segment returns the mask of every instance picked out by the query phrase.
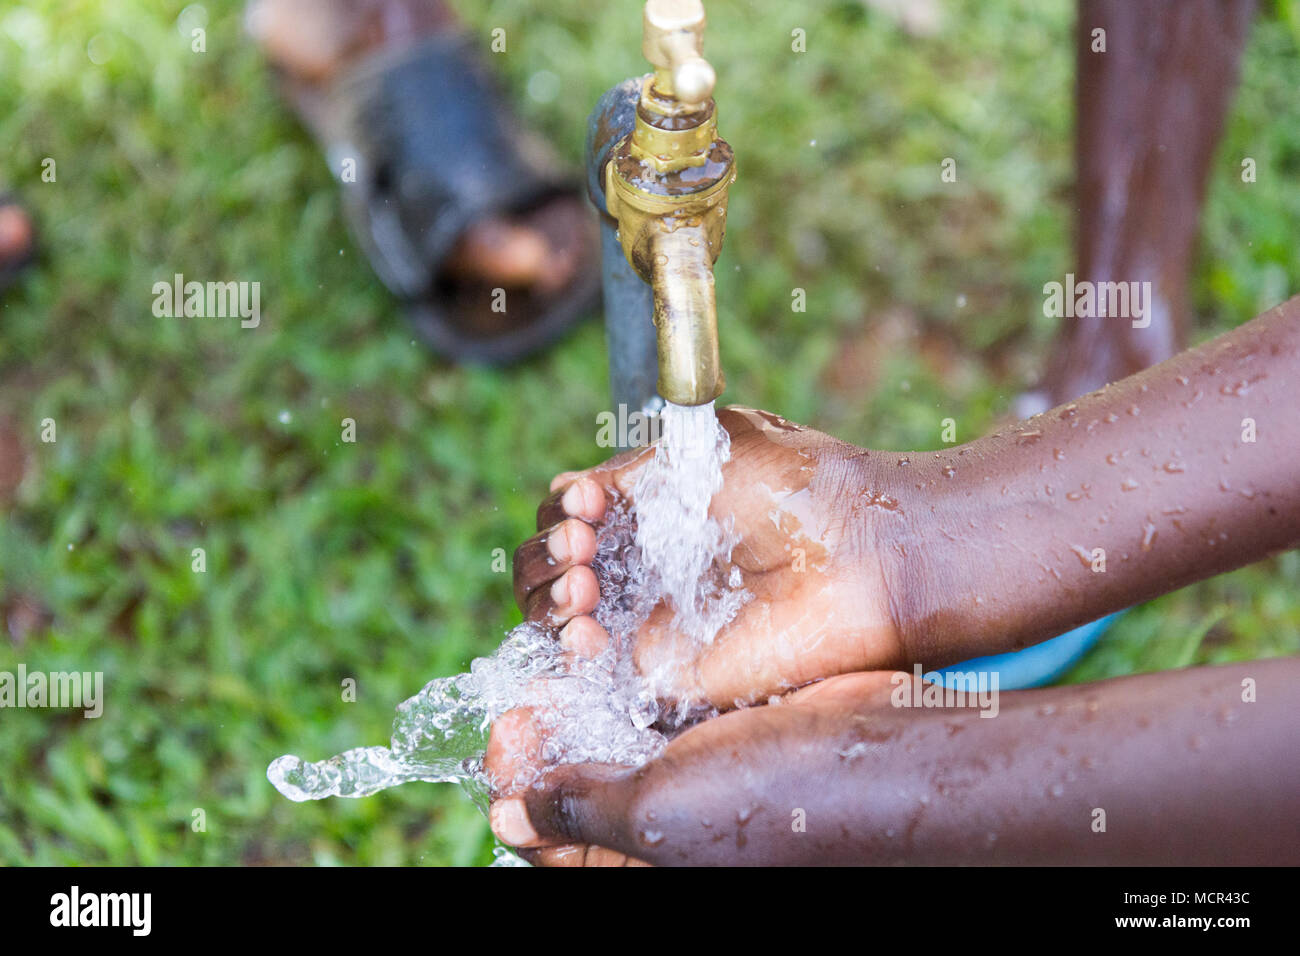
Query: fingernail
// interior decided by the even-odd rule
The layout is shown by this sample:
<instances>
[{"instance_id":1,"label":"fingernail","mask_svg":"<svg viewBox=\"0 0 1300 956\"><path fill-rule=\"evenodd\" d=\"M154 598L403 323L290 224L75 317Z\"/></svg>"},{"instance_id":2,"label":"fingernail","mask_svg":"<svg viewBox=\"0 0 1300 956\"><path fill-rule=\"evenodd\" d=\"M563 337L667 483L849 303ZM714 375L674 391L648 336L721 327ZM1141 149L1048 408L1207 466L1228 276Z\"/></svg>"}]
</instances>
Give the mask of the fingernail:
<instances>
[{"instance_id":1,"label":"fingernail","mask_svg":"<svg viewBox=\"0 0 1300 956\"><path fill-rule=\"evenodd\" d=\"M538 842L540 838L532 826L523 799L515 797L499 800L491 806L489 816L491 829L502 842L512 846L526 846Z\"/></svg>"},{"instance_id":2,"label":"fingernail","mask_svg":"<svg viewBox=\"0 0 1300 956\"><path fill-rule=\"evenodd\" d=\"M573 619L561 629L558 636L562 647L571 651L576 649L574 645L578 634L577 628L575 626Z\"/></svg>"},{"instance_id":3,"label":"fingernail","mask_svg":"<svg viewBox=\"0 0 1300 956\"><path fill-rule=\"evenodd\" d=\"M567 605L569 597L569 586L566 573L554 582L551 588L550 594L553 601L558 608Z\"/></svg>"},{"instance_id":4,"label":"fingernail","mask_svg":"<svg viewBox=\"0 0 1300 956\"><path fill-rule=\"evenodd\" d=\"M582 512L584 503L584 495L579 481L574 481L565 492L562 498L562 505L566 513L573 515L577 515Z\"/></svg>"},{"instance_id":5,"label":"fingernail","mask_svg":"<svg viewBox=\"0 0 1300 956\"><path fill-rule=\"evenodd\" d=\"M558 562L563 563L568 561L572 553L569 541L567 525L562 523L553 530L547 537L547 549L551 556Z\"/></svg>"},{"instance_id":6,"label":"fingernail","mask_svg":"<svg viewBox=\"0 0 1300 956\"><path fill-rule=\"evenodd\" d=\"M579 472L567 471L555 476L549 484L549 489L552 493L560 489L559 488L572 482Z\"/></svg>"},{"instance_id":7,"label":"fingernail","mask_svg":"<svg viewBox=\"0 0 1300 956\"><path fill-rule=\"evenodd\" d=\"M606 637L603 629L590 618L579 617L571 620L560 632L559 637L561 645L565 650L585 658L595 658L604 650Z\"/></svg>"}]
</instances>

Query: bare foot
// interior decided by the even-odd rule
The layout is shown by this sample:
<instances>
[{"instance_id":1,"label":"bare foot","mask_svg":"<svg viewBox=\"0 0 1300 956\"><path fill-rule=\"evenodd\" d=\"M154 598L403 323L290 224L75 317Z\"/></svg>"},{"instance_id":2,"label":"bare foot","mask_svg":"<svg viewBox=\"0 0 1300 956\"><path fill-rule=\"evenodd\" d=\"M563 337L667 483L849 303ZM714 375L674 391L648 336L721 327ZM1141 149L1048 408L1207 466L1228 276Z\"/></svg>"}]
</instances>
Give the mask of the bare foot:
<instances>
[{"instance_id":1,"label":"bare foot","mask_svg":"<svg viewBox=\"0 0 1300 956\"><path fill-rule=\"evenodd\" d=\"M34 231L31 220L25 211L16 204L0 205L0 271L8 266L22 261L30 255L34 239Z\"/></svg>"},{"instance_id":2,"label":"bare foot","mask_svg":"<svg viewBox=\"0 0 1300 956\"><path fill-rule=\"evenodd\" d=\"M441 0L253 0L247 9L245 26L273 62L298 84L313 88L323 87L358 60L379 49L394 50L455 27L455 17ZM542 205L539 209L515 216L487 218L468 227L445 263L446 274L452 278L514 288L530 287L543 295L559 291L570 282L580 267L577 251L584 245L576 240L584 223L574 223L567 207L581 207L581 199L565 195Z\"/></svg>"}]
</instances>

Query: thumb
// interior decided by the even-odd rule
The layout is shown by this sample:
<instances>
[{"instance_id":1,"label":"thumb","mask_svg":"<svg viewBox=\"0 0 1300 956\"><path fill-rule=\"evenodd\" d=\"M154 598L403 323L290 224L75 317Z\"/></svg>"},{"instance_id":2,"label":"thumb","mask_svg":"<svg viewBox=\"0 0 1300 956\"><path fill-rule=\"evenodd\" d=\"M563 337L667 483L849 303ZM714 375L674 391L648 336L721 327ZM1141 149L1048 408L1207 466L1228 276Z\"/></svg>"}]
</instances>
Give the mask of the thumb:
<instances>
[{"instance_id":1,"label":"thumb","mask_svg":"<svg viewBox=\"0 0 1300 956\"><path fill-rule=\"evenodd\" d=\"M517 791L494 802L488 814L492 830L503 843L518 847L540 847L561 844L588 844L617 849L629 848L628 819L638 774L623 767L600 765L575 765L553 769L542 785Z\"/></svg>"}]
</instances>

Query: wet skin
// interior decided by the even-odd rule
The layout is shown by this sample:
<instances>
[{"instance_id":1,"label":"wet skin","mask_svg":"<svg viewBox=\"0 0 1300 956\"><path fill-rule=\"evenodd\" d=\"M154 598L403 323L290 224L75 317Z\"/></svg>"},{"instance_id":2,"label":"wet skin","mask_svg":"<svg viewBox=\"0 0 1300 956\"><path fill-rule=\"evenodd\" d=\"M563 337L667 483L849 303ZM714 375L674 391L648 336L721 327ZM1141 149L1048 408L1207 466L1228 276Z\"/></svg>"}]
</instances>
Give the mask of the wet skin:
<instances>
[{"instance_id":1,"label":"wet skin","mask_svg":"<svg viewBox=\"0 0 1300 956\"><path fill-rule=\"evenodd\" d=\"M732 554L755 598L708 648L698 649L670 632L666 608L653 617L639 638L638 657L644 671L666 655L680 666L678 692L722 706L759 699L834 674L882 668L939 667L980 655L1020 649L1106 614L1296 545L1300 538L1300 473L1293 466L1300 443L1300 418L1293 413L1292 383L1300 372L1300 296L1223 336L1080 399L961 446L913 453L867 451L753 409L723 409L719 418L732 436L732 455L711 514L734 525L740 541ZM515 555L515 592L528 617L562 625L561 639L577 648L601 647L607 637L589 616L599 597L589 563L595 552L595 528L613 498L628 495L651 450L642 449L585 472L561 474L538 512L539 534L522 544Z\"/></svg>"},{"instance_id":2,"label":"wet skin","mask_svg":"<svg viewBox=\"0 0 1300 956\"><path fill-rule=\"evenodd\" d=\"M1077 279L1094 282L1149 282L1152 296L1142 327L1105 317L1083 316L1063 322L1041 388L1018 405L1022 415L1032 414L1166 359L1185 347L1189 323L1187 289L1205 192L1225 116L1232 97L1254 7L1254 0L1080 0L1076 25L1075 166ZM1094 30L1105 30L1107 52L1094 52Z\"/></svg>"},{"instance_id":3,"label":"wet skin","mask_svg":"<svg viewBox=\"0 0 1300 956\"><path fill-rule=\"evenodd\" d=\"M731 524L739 541L731 556L753 598L705 649L671 629L672 610L658 607L637 638L636 661L642 673L660 675L662 697L708 702L722 708L752 702L828 675L903 660L876 550L851 523L863 521L815 488L830 475L859 475L862 450L764 412L729 407L718 414L731 436L732 458L723 469L724 491L715 497L711 511L716 520ZM529 619L562 624L561 639L570 648L587 652L604 646L609 637L590 615L599 597L595 577L587 565L596 551L595 529L612 499L630 496L640 469L651 459L653 449L640 449L584 473L559 475L538 513L539 533L519 547L514 560L516 596Z\"/></svg>"},{"instance_id":4,"label":"wet skin","mask_svg":"<svg viewBox=\"0 0 1300 956\"><path fill-rule=\"evenodd\" d=\"M833 678L792 694L785 703L735 711L699 725L674 740L661 758L632 773L584 766L564 768L546 789L528 789L520 798L532 831L526 856L545 865L652 863L710 865L954 864L1231 865L1299 863L1300 740L1292 729L1300 700L1300 660L1290 658L1121 678L1094 684L1001 694L997 718L983 719L976 708L900 708L890 702L895 690L910 691L911 677L880 672ZM1243 703L1243 680L1253 680L1258 702ZM498 833L502 828L504 800L493 808Z\"/></svg>"},{"instance_id":5,"label":"wet skin","mask_svg":"<svg viewBox=\"0 0 1300 956\"><path fill-rule=\"evenodd\" d=\"M1288 389L1300 371L1300 297L1226 335L1098 392L964 446L913 454L867 452L760 412L732 409L720 415L733 438L733 458L713 507L715 517L733 517L742 540L734 556L756 598L708 650L685 646L654 618L639 637L637 662L644 667L668 654L680 660L678 694L703 697L724 708L737 700L758 700L819 678L918 663L927 668L1026 646L1107 613L1300 543L1300 477L1293 468L1300 429ZM616 851L656 860L737 861L745 846L684 834L665 847L629 842L637 795L689 765L709 768L676 784L658 783L682 814L725 804L734 815L741 783L778 806L798 780L818 780L826 800L862 809L862 780L836 764L800 764L801 755L833 753L883 677L856 674L795 693L787 704L727 714L679 736L662 759L634 774L584 768L557 772L547 789L508 794L493 807L493 826L504 839L527 843L536 835L607 848L551 851L544 862L621 860ZM560 475L538 513L543 533L521 546L516 558L516 592L530 617L549 617L573 653L594 654L607 638L589 615L598 597L590 562L598 523L612 497L629 493L645 451L584 472ZM1186 709L1186 673L1105 684L1140 692L1141 715L1113 704L1114 719L1090 721L1076 745L1132 755L1112 769L1115 798L1155 784L1126 775L1173 753L1200 775L1237 765L1242 783L1271 794L1282 768L1263 784L1247 750L1272 753L1287 713L1256 704L1212 758L1182 744L1200 718ZM1085 692L1060 689L1003 696L1002 716L954 751L982 761L1024 736L1021 786L1040 785L1054 752L1033 709L1007 701ZM527 713L511 712L495 724L487 769L503 778L538 746ZM553 797L591 789L592 774L615 777L594 791L609 810L597 829L552 826L534 814L557 814ZM877 859L882 845L874 824L858 833L847 819L833 842L861 860ZM1189 769L1161 771L1179 785L1145 791L1150 807L1178 804ZM929 711L890 712L897 726L934 727ZM1036 845L998 837L996 853L1033 855ZM1127 837L1106 859L1132 859L1147 843ZM934 852L949 855L970 833L953 830ZM1237 810L1200 804L1218 825ZM789 551L799 546L808 554L805 571L795 571ZM1194 851L1166 826L1162 845ZM960 807L967 823L987 809L971 802ZM1296 667L1288 662L1249 665L1260 673ZM1210 840L1207 851L1224 861L1234 851ZM996 781L970 781L971 792L991 794ZM1095 570L1097 547L1105 550L1105 571ZM1245 441L1246 418L1254 420L1255 441ZM942 740L933 729L916 743ZM906 858L925 859L914 842Z\"/></svg>"},{"instance_id":6,"label":"wet skin","mask_svg":"<svg viewBox=\"0 0 1300 956\"><path fill-rule=\"evenodd\" d=\"M323 108L317 101L321 89L370 53L396 50L432 35L457 29L456 17L443 0L251 0L245 19L250 33L284 74L299 108L309 113ZM580 200L567 198L518 217L487 216L469 225L443 265L447 276L513 288L530 288L548 295L559 291L571 280L581 264L582 247L567 237L581 233L581 214L586 213ZM575 207L580 221L573 223ZM559 240L549 233L561 232Z\"/></svg>"}]
</instances>

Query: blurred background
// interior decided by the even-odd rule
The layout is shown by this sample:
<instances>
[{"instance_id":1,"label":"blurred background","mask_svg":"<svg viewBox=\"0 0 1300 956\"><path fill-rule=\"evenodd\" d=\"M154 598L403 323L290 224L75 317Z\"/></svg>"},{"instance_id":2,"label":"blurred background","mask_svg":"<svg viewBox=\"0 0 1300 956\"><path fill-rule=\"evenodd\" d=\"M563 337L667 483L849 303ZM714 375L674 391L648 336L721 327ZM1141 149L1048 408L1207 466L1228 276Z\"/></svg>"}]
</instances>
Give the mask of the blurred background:
<instances>
[{"instance_id":1,"label":"blurred background","mask_svg":"<svg viewBox=\"0 0 1300 956\"><path fill-rule=\"evenodd\" d=\"M453 787L411 784L367 799L291 805L266 782L267 762L288 751L313 759L387 739L395 705L432 678L463 670L517 622L508 573L493 571L494 548L508 552L533 530L534 509L555 471L597 463L596 414L607 406L606 354L598 314L545 355L505 371L455 367L427 354L347 233L333 177L242 29L242 4L217 0L35 0L0 10L0 185L16 189L40 229L40 260L0 301L0 669L104 671L104 717L89 721L72 711L0 710L0 862L52 864L473 864L492 860L487 822ZM861 445L891 449L938 448L942 418L954 417L962 442L984 431L1041 369L1055 322L1042 316L1042 283L1072 270L1073 5L1065 0L895 3L710 0L706 53L718 72L719 125L739 160L717 286L727 401L761 406ZM1300 1L1262 0L1211 182L1193 291L1199 342L1245 321L1300 289ZM452 2L483 39L484 54L520 114L577 170L588 111L609 85L642 72L640 0ZM1067 679L1075 680L1300 651L1300 555L1292 553L1159 599L1123 617ZM193 278L261 281L262 325L245 331L233 320L155 318L152 285L179 272ZM492 28L506 28L507 53L487 52ZM958 183L939 182L942 158L957 158ZM339 443L341 418L357 421L357 443ZM57 420L57 443L39 441L42 419ZM792 29L807 31L807 53L791 53ZM791 312L791 289L806 289L807 312ZM206 549L207 573L190 570L194 547ZM1241 182L1244 156L1257 161L1256 183ZM44 158L57 159L57 182L41 181ZM206 30L206 53L191 51L193 27ZM356 679L357 701L341 701L340 682Z\"/></svg>"}]
</instances>

